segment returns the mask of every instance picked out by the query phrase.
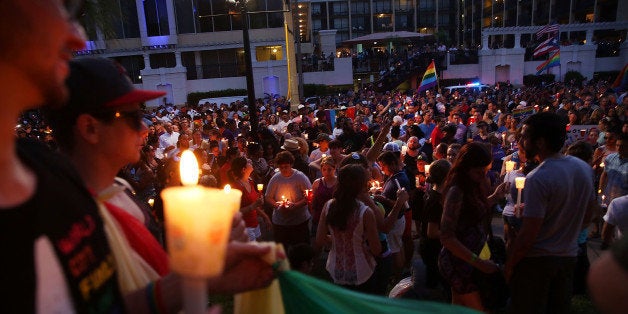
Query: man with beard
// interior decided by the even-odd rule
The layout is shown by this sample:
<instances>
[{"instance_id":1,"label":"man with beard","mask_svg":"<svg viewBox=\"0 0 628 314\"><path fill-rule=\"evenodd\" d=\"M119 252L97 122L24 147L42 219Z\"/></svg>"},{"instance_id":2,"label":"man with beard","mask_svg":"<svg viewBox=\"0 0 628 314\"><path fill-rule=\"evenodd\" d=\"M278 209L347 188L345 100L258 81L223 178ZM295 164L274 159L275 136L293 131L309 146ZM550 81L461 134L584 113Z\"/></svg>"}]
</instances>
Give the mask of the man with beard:
<instances>
[{"instance_id":1,"label":"man with beard","mask_svg":"<svg viewBox=\"0 0 628 314\"><path fill-rule=\"evenodd\" d=\"M521 131L520 145L528 158L538 160L541 164L526 176L524 195L523 222L519 233L509 250L505 270L506 280L510 279L511 293L511 309L513 313L569 313L573 286L573 277L578 249L577 239L580 232L589 221L593 210L597 207L595 194L593 188L593 176L590 166L578 158L559 154L566 136L565 125L555 113L543 112L530 117L525 121Z\"/></svg>"}]
</instances>

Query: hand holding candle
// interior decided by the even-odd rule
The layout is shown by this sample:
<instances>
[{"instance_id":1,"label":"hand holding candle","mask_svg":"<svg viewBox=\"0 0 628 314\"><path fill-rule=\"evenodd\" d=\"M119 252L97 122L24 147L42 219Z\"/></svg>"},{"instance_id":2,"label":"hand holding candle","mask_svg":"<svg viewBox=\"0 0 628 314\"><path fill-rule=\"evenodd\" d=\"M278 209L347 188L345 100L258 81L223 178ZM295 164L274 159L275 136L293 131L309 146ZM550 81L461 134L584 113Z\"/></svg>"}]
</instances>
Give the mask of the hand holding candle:
<instances>
[{"instance_id":1,"label":"hand holding candle","mask_svg":"<svg viewBox=\"0 0 628 314\"><path fill-rule=\"evenodd\" d=\"M397 179L394 180L396 184L398 189L402 189L402 188L399 183ZM404 206L407 210L409 207L409 203L407 201L404 204Z\"/></svg>"},{"instance_id":2,"label":"hand holding candle","mask_svg":"<svg viewBox=\"0 0 628 314\"><path fill-rule=\"evenodd\" d=\"M260 192L264 191L263 190L264 185L262 184L257 184L257 190Z\"/></svg>"},{"instance_id":3,"label":"hand holding candle","mask_svg":"<svg viewBox=\"0 0 628 314\"><path fill-rule=\"evenodd\" d=\"M230 232L232 219L235 212L239 210L241 193L239 190L233 190L225 188L225 190L212 189L197 185L199 173L198 165L192 151L183 151L180 164L181 180L184 186L170 187L161 193L164 203L165 224L168 231L167 240L171 270L183 276L184 306L186 313L204 313L207 305L206 278L217 276L221 274L224 267L227 242Z\"/></svg>"}]
</instances>

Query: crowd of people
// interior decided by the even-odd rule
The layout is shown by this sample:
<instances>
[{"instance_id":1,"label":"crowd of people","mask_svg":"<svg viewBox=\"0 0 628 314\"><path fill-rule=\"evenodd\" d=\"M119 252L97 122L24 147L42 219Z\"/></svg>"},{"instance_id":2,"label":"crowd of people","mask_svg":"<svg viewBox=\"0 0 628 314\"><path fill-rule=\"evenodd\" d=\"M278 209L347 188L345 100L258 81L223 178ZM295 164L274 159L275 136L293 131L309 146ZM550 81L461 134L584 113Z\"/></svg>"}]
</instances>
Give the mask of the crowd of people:
<instances>
[{"instance_id":1,"label":"crowd of people","mask_svg":"<svg viewBox=\"0 0 628 314\"><path fill-rule=\"evenodd\" d=\"M319 98L318 102L294 104L282 97L258 101L252 113L246 103L169 105L146 109L143 102L163 96L163 92L135 89L119 64L107 59L90 57L71 60L71 51L84 46L74 1L16 1L0 2L0 39L8 45L0 55L6 101L3 166L6 175L0 194L0 248L15 254L3 259L0 276L3 312L87 311L174 312L181 310L180 276L171 272L167 263L162 189L181 184L178 166L183 151L193 151L200 165L199 185L221 188L227 185L242 191L240 212L234 216L224 275L211 279L212 292L231 293L267 286L273 278L273 268L261 258L270 250L247 242L269 240L283 244L295 269L310 273L318 255L323 254L330 280L348 289L383 295L410 270L416 251L422 259L425 282L413 283L428 291L442 291L442 300L480 310L489 310L483 277L502 273L510 288L510 312L568 313L572 294L587 291L586 277L589 273L591 294L605 312L620 309L604 291L624 292L625 288L607 286L600 278L627 276L626 244L621 236L628 226L628 97L611 89L605 81L591 81L581 86L558 83L549 86L516 88L502 83L482 92L376 92L367 88ZM614 248L589 272L586 240L601 236L603 248ZM505 255L501 261L493 240L491 219L497 212L504 216ZM589 125L579 142L569 143L565 137L573 126ZM16 19L31 26L22 28L23 35L8 30ZM250 115L258 116L259 129L250 130ZM33 54L16 56L26 46Z\"/></svg>"}]
</instances>

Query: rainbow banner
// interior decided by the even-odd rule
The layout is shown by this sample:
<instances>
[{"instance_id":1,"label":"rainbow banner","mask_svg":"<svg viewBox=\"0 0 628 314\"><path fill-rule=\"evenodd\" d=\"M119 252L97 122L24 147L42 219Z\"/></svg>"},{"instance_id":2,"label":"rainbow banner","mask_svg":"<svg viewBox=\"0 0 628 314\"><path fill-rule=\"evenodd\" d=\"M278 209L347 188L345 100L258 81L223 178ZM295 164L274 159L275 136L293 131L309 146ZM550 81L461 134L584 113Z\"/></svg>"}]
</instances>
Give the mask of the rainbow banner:
<instances>
[{"instance_id":1,"label":"rainbow banner","mask_svg":"<svg viewBox=\"0 0 628 314\"><path fill-rule=\"evenodd\" d=\"M536 75L540 75L542 71L546 70L552 67L559 66L560 66L560 51L558 51L554 54L547 60L538 66L536 67L537 71Z\"/></svg>"},{"instance_id":2,"label":"rainbow banner","mask_svg":"<svg viewBox=\"0 0 628 314\"><path fill-rule=\"evenodd\" d=\"M626 64L620 72L617 77L613 83L611 87L616 90L624 90L628 89L628 64Z\"/></svg>"},{"instance_id":3,"label":"rainbow banner","mask_svg":"<svg viewBox=\"0 0 628 314\"><path fill-rule=\"evenodd\" d=\"M437 84L437 77L436 73L434 60L432 60L430 64L427 68L418 89L418 93L419 93L426 90L436 86Z\"/></svg>"}]
</instances>

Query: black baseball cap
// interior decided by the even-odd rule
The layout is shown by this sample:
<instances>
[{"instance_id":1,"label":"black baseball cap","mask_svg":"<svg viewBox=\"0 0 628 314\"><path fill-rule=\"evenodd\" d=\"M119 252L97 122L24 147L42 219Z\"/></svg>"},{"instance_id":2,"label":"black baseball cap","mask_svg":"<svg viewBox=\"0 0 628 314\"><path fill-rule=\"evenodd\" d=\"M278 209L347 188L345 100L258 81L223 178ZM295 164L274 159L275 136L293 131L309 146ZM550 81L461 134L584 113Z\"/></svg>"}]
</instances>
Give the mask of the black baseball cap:
<instances>
[{"instance_id":1,"label":"black baseball cap","mask_svg":"<svg viewBox=\"0 0 628 314\"><path fill-rule=\"evenodd\" d=\"M65 110L81 113L92 112L134 103L140 103L164 96L167 93L163 91L136 89L125 69L117 62L110 59L99 57L87 57L71 60L69 64L70 68L70 74L66 82L70 92L70 97L65 107Z\"/></svg>"}]
</instances>

